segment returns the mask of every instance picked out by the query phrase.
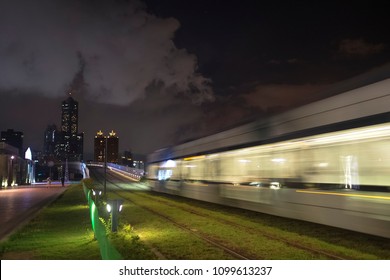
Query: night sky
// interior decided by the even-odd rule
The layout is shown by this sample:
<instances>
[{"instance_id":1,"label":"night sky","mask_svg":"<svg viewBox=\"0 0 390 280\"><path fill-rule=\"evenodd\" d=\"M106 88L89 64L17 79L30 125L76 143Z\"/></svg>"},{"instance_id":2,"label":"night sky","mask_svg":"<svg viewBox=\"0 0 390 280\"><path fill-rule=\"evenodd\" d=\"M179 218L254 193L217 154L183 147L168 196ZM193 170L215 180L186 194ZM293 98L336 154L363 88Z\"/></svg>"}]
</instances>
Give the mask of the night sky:
<instances>
[{"instance_id":1,"label":"night sky","mask_svg":"<svg viewBox=\"0 0 390 280\"><path fill-rule=\"evenodd\" d=\"M384 2L336 1L256 1L148 0L140 1L64 0L0 0L0 130L13 129L23 132L25 149L29 146L36 150L42 150L44 129L50 124L60 125L61 102L67 98L68 91L79 103L79 132L85 132L85 159L93 159L93 138L98 130L108 131L115 130L119 136L120 152L130 149L136 154L146 154L163 147L217 132L254 119L264 117L335 94L341 91L390 77L390 18Z\"/></svg>"}]
</instances>

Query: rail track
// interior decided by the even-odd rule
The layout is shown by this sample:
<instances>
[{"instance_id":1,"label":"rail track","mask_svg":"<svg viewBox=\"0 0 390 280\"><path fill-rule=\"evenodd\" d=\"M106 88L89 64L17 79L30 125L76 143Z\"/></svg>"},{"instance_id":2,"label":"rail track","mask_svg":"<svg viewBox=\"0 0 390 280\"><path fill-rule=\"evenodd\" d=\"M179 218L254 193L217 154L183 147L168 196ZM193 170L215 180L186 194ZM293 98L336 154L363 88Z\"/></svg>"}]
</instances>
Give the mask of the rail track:
<instances>
[{"instance_id":1,"label":"rail track","mask_svg":"<svg viewBox=\"0 0 390 280\"><path fill-rule=\"evenodd\" d=\"M255 236L267 242L277 242L289 247L301 250L310 255L315 259L343 259L351 257L342 256L316 248L311 247L303 243L277 236L259 228L254 226L249 226L234 219L214 215L212 211L207 211L201 208L187 204L179 203L166 195L156 194L152 194L128 189L120 185L124 183L129 183L128 180L108 172L106 180L111 191L126 201L146 210L164 220L211 245L220 249L234 258L243 260L254 259L261 259L267 257L250 251L246 248L243 248L234 244L220 236L216 236L206 232L201 227L193 225L190 221L197 219L207 220L212 223L217 227L228 227L233 231L238 232L244 236L248 235ZM162 207L185 212L188 217L185 222L175 219L172 215L166 214L169 211L162 212L157 210ZM103 185L104 176L92 168L91 173L92 177L102 185ZM153 201L154 207L148 206L139 202L136 197L148 200ZM145 188L135 182L131 186L141 190Z\"/></svg>"}]
</instances>

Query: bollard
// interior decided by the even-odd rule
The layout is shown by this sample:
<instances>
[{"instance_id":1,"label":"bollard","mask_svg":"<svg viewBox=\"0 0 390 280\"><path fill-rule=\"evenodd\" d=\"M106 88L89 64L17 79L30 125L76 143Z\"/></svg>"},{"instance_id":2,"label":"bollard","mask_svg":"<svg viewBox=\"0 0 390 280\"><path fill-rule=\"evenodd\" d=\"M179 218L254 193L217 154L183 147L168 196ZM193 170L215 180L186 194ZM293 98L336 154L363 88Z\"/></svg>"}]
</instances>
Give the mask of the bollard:
<instances>
[{"instance_id":1,"label":"bollard","mask_svg":"<svg viewBox=\"0 0 390 280\"><path fill-rule=\"evenodd\" d=\"M100 191L92 189L92 191L93 199L96 205L98 206L100 202L102 194L102 191L98 190Z\"/></svg>"},{"instance_id":2,"label":"bollard","mask_svg":"<svg viewBox=\"0 0 390 280\"><path fill-rule=\"evenodd\" d=\"M114 199L116 200L109 200L107 203L107 210L111 215L111 230L112 232L116 232L117 231L119 216L119 212L121 212L123 205L122 206L123 201L118 199Z\"/></svg>"}]
</instances>

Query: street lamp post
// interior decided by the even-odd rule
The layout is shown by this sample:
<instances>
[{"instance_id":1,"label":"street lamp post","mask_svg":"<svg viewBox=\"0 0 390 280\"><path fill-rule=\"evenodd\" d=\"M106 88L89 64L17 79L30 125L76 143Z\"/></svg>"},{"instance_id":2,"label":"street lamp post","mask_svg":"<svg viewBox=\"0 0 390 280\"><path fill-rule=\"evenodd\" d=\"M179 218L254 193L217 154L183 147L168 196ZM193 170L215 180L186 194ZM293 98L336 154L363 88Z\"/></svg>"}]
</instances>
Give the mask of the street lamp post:
<instances>
[{"instance_id":1,"label":"street lamp post","mask_svg":"<svg viewBox=\"0 0 390 280\"><path fill-rule=\"evenodd\" d=\"M12 185L13 177L13 159L16 158L12 155L10 158L10 162L11 162L9 166L8 179L8 186L11 186Z\"/></svg>"},{"instance_id":2,"label":"street lamp post","mask_svg":"<svg viewBox=\"0 0 390 280\"><path fill-rule=\"evenodd\" d=\"M105 200L107 198L106 191L107 171L107 139L105 136L105 140L104 157L104 196Z\"/></svg>"}]
</instances>

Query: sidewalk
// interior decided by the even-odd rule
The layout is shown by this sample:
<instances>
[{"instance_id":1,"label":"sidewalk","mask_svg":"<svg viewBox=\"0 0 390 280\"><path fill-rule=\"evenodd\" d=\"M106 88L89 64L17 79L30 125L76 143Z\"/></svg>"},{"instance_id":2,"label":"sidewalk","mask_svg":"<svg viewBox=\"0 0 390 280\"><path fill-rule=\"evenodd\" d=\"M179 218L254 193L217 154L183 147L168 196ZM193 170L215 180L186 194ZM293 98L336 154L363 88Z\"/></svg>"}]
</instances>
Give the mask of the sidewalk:
<instances>
[{"instance_id":1,"label":"sidewalk","mask_svg":"<svg viewBox=\"0 0 390 280\"><path fill-rule=\"evenodd\" d=\"M0 240L2 240L31 219L42 209L56 199L68 188L62 186L60 182L53 182L50 185L45 183L37 184L16 186L3 188L0 191L0 211L3 215L0 215Z\"/></svg>"},{"instance_id":2,"label":"sidewalk","mask_svg":"<svg viewBox=\"0 0 390 280\"><path fill-rule=\"evenodd\" d=\"M30 187L48 187L46 188L55 187L62 187L61 181L53 181L49 184L48 182L40 182L31 184ZM74 183L75 182L67 181L69 182L65 182L64 187L66 187ZM23 187L29 187L27 186L20 186Z\"/></svg>"},{"instance_id":3,"label":"sidewalk","mask_svg":"<svg viewBox=\"0 0 390 280\"><path fill-rule=\"evenodd\" d=\"M62 186L60 181L52 181L50 184L46 182L41 182L33 183L29 185L22 185L6 187L1 187L0 191L3 190L19 189L24 188L61 188ZM75 182L69 181L64 184L64 187L67 187L72 184L77 182Z\"/></svg>"}]
</instances>

